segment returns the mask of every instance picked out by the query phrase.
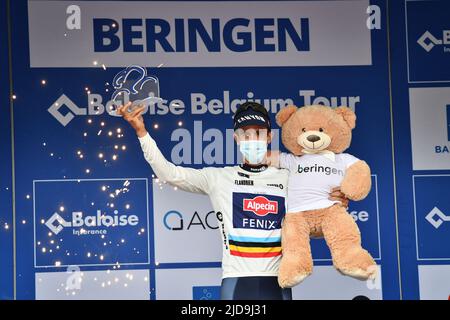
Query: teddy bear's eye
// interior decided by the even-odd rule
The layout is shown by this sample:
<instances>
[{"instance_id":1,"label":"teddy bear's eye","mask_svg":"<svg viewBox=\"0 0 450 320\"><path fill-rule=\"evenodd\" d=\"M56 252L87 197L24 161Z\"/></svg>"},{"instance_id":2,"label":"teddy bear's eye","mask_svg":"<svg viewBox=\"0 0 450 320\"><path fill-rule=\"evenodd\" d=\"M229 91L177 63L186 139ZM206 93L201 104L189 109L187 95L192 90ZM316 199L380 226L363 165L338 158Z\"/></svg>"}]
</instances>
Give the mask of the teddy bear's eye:
<instances>
[{"instance_id":1,"label":"teddy bear's eye","mask_svg":"<svg viewBox=\"0 0 450 320\"><path fill-rule=\"evenodd\" d=\"M323 132L324 131L323 128L319 128L319 132Z\"/></svg>"},{"instance_id":2,"label":"teddy bear's eye","mask_svg":"<svg viewBox=\"0 0 450 320\"><path fill-rule=\"evenodd\" d=\"M306 129L304 128L302 128L302 132L306 132Z\"/></svg>"}]
</instances>

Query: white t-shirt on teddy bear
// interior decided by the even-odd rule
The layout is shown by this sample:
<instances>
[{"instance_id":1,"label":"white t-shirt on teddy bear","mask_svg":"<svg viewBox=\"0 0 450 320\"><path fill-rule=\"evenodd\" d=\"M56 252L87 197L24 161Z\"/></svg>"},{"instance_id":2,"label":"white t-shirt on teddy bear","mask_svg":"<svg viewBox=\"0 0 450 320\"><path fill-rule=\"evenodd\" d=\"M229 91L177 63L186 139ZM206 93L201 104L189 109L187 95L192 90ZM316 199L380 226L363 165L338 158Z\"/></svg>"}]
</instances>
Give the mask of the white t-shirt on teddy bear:
<instances>
[{"instance_id":1,"label":"white t-shirt on teddy bear","mask_svg":"<svg viewBox=\"0 0 450 320\"><path fill-rule=\"evenodd\" d=\"M359 159L347 153L335 154L335 160L320 154L307 154L299 157L289 153L280 153L280 168L284 168L290 171L288 184L287 213L326 208L331 206L339 201L328 200L329 194L332 188L340 186L345 174L347 168L359 160Z\"/></svg>"}]
</instances>

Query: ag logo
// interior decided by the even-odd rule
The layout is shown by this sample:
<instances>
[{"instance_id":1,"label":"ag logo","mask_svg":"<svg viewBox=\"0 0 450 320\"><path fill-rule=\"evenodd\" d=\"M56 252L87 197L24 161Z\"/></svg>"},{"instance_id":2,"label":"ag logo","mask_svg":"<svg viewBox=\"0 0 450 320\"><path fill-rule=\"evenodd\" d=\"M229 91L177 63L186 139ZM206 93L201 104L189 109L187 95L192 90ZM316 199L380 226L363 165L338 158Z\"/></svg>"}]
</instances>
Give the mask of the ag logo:
<instances>
[{"instance_id":1,"label":"ag logo","mask_svg":"<svg viewBox=\"0 0 450 320\"><path fill-rule=\"evenodd\" d=\"M208 212L202 220L202 218L197 211L195 211L188 223L185 227L184 216L179 212L174 210L170 210L165 214L163 219L163 223L166 229L174 231L190 230L192 226L201 226L204 230L209 229L216 229L219 227L209 220L211 216L215 217L215 212L213 211ZM216 217L219 218L219 213Z\"/></svg>"},{"instance_id":2,"label":"ag logo","mask_svg":"<svg viewBox=\"0 0 450 320\"><path fill-rule=\"evenodd\" d=\"M269 213L273 214L277 214L278 212L278 202L269 200L266 197L262 196L258 196L252 199L243 199L243 210L246 211L250 211L261 217L268 215Z\"/></svg>"}]
</instances>

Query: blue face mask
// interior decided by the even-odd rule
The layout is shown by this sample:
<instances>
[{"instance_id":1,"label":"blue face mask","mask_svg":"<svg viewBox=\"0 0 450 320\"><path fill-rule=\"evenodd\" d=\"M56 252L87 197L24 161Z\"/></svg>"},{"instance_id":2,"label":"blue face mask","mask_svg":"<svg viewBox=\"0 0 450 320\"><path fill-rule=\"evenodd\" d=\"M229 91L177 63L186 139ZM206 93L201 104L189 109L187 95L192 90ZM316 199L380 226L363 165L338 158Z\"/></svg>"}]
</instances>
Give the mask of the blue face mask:
<instances>
[{"instance_id":1,"label":"blue face mask","mask_svg":"<svg viewBox=\"0 0 450 320\"><path fill-rule=\"evenodd\" d=\"M259 164L263 161L265 156L267 152L267 142L262 140L249 140L247 141L241 141L239 147L240 145L240 151L246 160L251 164Z\"/></svg>"}]
</instances>

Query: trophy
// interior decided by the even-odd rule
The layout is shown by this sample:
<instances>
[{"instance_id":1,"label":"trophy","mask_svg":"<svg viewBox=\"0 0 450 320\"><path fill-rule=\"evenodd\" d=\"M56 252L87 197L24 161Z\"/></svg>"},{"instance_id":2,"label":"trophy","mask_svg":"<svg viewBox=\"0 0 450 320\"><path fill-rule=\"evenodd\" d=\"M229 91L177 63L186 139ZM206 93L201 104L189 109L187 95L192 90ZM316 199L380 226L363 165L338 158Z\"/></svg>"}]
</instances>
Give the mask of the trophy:
<instances>
[{"instance_id":1,"label":"trophy","mask_svg":"<svg viewBox=\"0 0 450 320\"><path fill-rule=\"evenodd\" d=\"M160 95L159 88L159 80L154 76L148 76L145 68L137 65L132 65L121 71L114 77L112 85L115 90L112 96L112 100L116 106L124 105L130 101L133 102L127 111L130 112L139 106L147 106L158 102L162 100L159 96Z\"/></svg>"}]
</instances>

